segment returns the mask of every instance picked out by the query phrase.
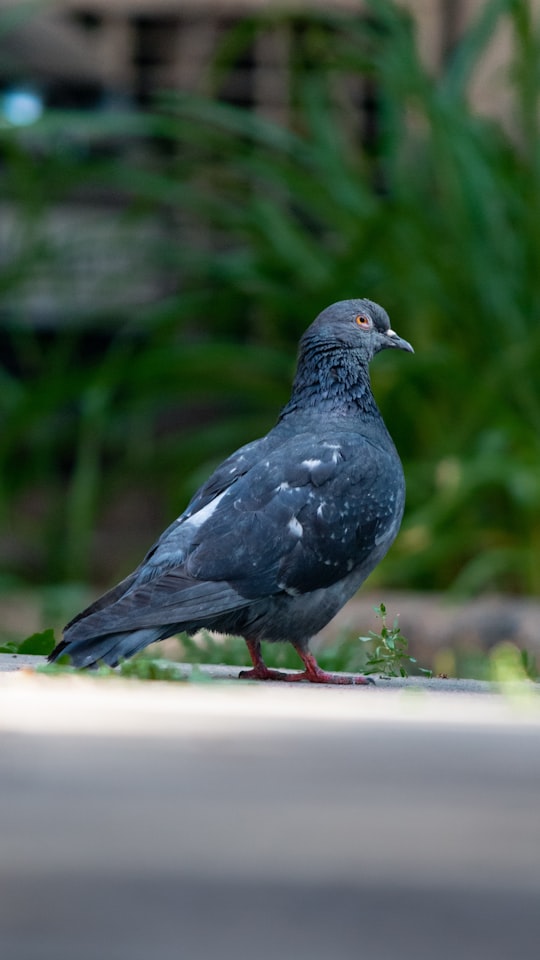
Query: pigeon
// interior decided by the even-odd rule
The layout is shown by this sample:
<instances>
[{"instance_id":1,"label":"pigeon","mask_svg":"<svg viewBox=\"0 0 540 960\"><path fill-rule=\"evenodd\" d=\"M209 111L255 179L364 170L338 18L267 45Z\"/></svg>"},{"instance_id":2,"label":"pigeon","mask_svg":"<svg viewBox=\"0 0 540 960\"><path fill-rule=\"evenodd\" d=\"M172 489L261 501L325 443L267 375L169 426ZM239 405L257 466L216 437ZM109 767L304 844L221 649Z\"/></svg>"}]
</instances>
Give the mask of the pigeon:
<instances>
[{"instance_id":1,"label":"pigeon","mask_svg":"<svg viewBox=\"0 0 540 960\"><path fill-rule=\"evenodd\" d=\"M200 629L244 637L254 667L239 674L247 679L366 684L371 681L363 676L327 673L319 667L308 643L348 601L387 552L399 530L404 509L405 483L400 458L372 395L368 366L375 354L388 347L414 353L412 346L393 331L385 309L366 298L339 301L321 312L301 338L291 397L268 434L242 447L222 463L194 495L183 513L167 528L135 571L74 618L65 628L63 638L48 658L53 662L66 653L75 667L115 666L150 644L184 631L191 635ZM261 655L261 641L290 642L303 662L304 670L292 674L268 668Z\"/></svg>"}]
</instances>

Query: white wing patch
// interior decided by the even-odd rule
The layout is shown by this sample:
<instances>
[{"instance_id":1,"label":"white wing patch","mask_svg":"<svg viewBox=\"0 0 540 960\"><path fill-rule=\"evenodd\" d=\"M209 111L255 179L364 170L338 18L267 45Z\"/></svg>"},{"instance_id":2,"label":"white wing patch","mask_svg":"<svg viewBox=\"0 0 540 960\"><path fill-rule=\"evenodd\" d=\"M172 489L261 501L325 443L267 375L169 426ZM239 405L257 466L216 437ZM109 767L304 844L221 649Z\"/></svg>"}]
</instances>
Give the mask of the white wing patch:
<instances>
[{"instance_id":1,"label":"white wing patch","mask_svg":"<svg viewBox=\"0 0 540 960\"><path fill-rule=\"evenodd\" d=\"M228 491L228 488L220 493L212 500L202 508L190 516L184 521L181 515L178 520L183 522L184 525L197 529L203 525L212 515L216 509L219 503Z\"/></svg>"},{"instance_id":2,"label":"white wing patch","mask_svg":"<svg viewBox=\"0 0 540 960\"><path fill-rule=\"evenodd\" d=\"M288 524L288 528L292 535L298 538L301 538L303 534L303 528L302 524L298 521L296 517L292 517Z\"/></svg>"}]
</instances>

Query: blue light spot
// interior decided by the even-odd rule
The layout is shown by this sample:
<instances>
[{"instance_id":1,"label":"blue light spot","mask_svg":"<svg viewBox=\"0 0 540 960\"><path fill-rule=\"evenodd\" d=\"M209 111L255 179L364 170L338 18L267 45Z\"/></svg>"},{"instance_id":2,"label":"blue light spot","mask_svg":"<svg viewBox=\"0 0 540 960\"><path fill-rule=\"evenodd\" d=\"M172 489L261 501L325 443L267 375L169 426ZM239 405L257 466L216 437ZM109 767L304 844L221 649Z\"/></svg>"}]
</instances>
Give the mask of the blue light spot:
<instances>
[{"instance_id":1,"label":"blue light spot","mask_svg":"<svg viewBox=\"0 0 540 960\"><path fill-rule=\"evenodd\" d=\"M12 88L4 93L1 100L1 111L5 119L13 125L18 126L30 125L35 122L42 116L44 108L43 100L40 94L29 88Z\"/></svg>"}]
</instances>

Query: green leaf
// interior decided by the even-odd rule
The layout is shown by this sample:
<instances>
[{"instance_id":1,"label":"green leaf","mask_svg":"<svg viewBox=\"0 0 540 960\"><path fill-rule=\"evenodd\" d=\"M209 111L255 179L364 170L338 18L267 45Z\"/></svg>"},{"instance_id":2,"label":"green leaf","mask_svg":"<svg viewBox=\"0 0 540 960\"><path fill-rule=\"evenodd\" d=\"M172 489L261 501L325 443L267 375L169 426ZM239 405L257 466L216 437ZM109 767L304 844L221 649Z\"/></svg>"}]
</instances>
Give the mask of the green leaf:
<instances>
[{"instance_id":1,"label":"green leaf","mask_svg":"<svg viewBox=\"0 0 540 960\"><path fill-rule=\"evenodd\" d=\"M50 628L47 630L33 634L27 638L18 646L17 653L21 654L47 656L52 652L56 645L54 630Z\"/></svg>"}]
</instances>

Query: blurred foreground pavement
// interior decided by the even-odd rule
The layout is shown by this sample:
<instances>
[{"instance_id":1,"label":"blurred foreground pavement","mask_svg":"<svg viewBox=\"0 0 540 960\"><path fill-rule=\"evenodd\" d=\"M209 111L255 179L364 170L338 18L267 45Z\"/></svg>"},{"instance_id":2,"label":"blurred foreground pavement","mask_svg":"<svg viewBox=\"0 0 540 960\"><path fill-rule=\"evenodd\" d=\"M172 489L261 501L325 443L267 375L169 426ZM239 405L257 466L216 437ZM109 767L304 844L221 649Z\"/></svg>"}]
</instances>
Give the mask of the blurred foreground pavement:
<instances>
[{"instance_id":1,"label":"blurred foreground pavement","mask_svg":"<svg viewBox=\"0 0 540 960\"><path fill-rule=\"evenodd\" d=\"M77 677L46 677L27 672L0 674L0 957L4 960L220 960L496 960L539 957L538 908L540 893L540 702L532 693L501 695L402 690L247 684L169 684Z\"/></svg>"}]
</instances>

